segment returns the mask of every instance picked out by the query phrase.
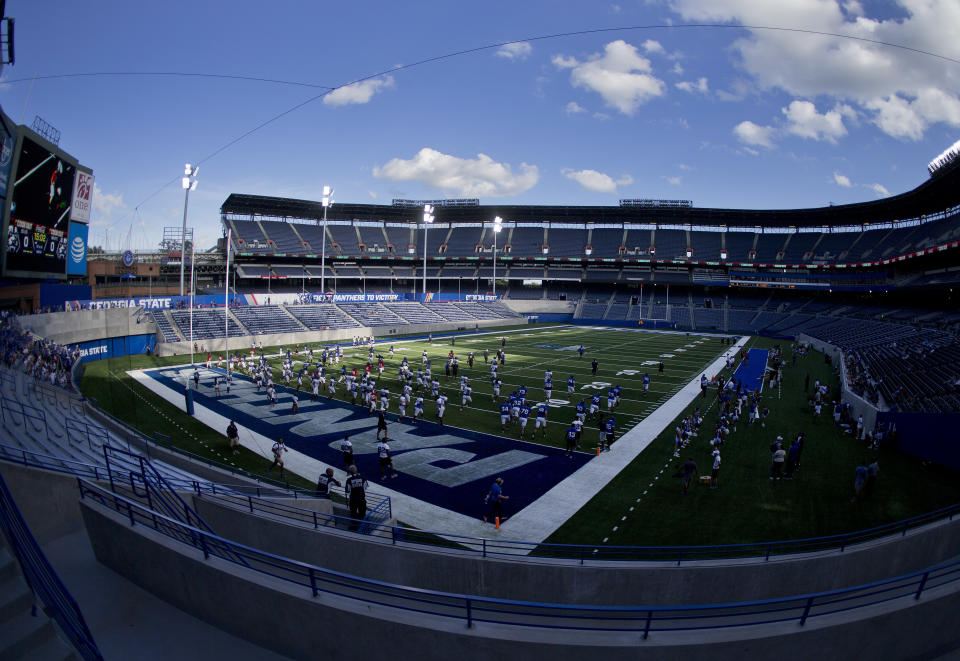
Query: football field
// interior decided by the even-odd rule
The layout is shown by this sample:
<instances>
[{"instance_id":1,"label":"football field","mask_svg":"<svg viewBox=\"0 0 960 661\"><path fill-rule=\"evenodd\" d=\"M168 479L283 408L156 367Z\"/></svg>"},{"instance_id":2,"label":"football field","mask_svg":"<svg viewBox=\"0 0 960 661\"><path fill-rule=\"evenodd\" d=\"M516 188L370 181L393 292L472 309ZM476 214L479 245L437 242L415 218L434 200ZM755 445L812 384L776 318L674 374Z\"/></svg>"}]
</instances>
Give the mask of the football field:
<instances>
[{"instance_id":1,"label":"football field","mask_svg":"<svg viewBox=\"0 0 960 661\"><path fill-rule=\"evenodd\" d=\"M401 386L397 372L404 357L414 373L421 368L425 350L440 391L449 398L444 424L485 433L520 438L520 428L515 424L501 432L498 403L494 401L490 365L498 349L504 350L506 359L497 372L501 382L501 400L521 386L527 386L527 401L535 404L547 401L544 389L545 371L553 371L553 391L549 400L548 431L533 438L533 422L528 423L525 439L556 447L564 446L564 432L575 415L576 403L585 399L588 406L594 393L601 396L601 413L607 414L607 390L613 386L622 386L621 402L615 412L616 437L634 427L684 385L700 377L706 366L730 349L719 337L624 328L567 326L540 326L520 330L415 339L376 339L371 370L377 389L390 389L389 412L396 414ZM283 347L282 352L290 351L295 375L288 386L296 388L296 372L305 369L303 390L309 392L309 375L320 356L322 345L307 345L315 351L313 364L301 345L299 355L294 347ZM356 368L361 376L367 365L369 348L345 346L342 364L349 370ZM275 383L283 385L280 352L266 348ZM436 407L429 392L420 392L414 383L414 396L423 395L425 419L434 420ZM460 376L467 375L472 390L472 401L461 409ZM452 352L460 364L456 376L446 377L445 366ZM583 451L595 451L589 418L584 434ZM335 398L350 401L342 384L338 385ZM648 393L642 390L643 375L651 377ZM327 375L339 373L340 366L327 364ZM377 356L384 357L383 375L378 374ZM567 380L572 375L576 382L572 393L568 391ZM413 406L407 406L407 416L412 416ZM585 350L581 359L578 349L582 344ZM593 359L598 363L595 374L592 368ZM473 353L472 368L468 360Z\"/></svg>"}]
</instances>

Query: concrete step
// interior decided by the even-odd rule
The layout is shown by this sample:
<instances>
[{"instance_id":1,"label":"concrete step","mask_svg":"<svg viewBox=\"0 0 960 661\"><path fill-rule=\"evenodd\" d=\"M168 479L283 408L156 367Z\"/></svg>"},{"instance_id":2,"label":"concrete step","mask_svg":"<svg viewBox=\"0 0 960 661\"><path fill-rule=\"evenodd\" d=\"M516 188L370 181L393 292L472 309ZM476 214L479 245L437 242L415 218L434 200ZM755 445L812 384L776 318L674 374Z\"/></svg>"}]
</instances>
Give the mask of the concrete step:
<instances>
[{"instance_id":1,"label":"concrete step","mask_svg":"<svg viewBox=\"0 0 960 661\"><path fill-rule=\"evenodd\" d=\"M52 636L48 641L36 647L19 658L19 661L71 661L80 658L71 646L56 636Z\"/></svg>"},{"instance_id":2,"label":"concrete step","mask_svg":"<svg viewBox=\"0 0 960 661\"><path fill-rule=\"evenodd\" d=\"M41 612L35 617L27 611L11 619L0 623L0 659L19 659L36 649L46 644L50 639L55 637L53 627L48 617Z\"/></svg>"},{"instance_id":3,"label":"concrete step","mask_svg":"<svg viewBox=\"0 0 960 661\"><path fill-rule=\"evenodd\" d=\"M0 623L16 618L20 614L29 612L33 603L33 596L26 584L19 576L11 576L0 582Z\"/></svg>"}]
</instances>

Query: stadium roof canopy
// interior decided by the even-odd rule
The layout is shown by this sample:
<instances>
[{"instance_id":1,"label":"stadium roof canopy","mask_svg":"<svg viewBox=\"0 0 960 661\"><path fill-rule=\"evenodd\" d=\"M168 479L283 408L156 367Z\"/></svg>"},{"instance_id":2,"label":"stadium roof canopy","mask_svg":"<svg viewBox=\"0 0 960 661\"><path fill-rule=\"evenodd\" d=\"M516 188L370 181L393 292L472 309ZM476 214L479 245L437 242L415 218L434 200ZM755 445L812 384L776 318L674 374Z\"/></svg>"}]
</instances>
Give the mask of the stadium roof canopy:
<instances>
[{"instance_id":1,"label":"stadium roof canopy","mask_svg":"<svg viewBox=\"0 0 960 661\"><path fill-rule=\"evenodd\" d=\"M912 219L946 210L960 204L960 159L941 170L914 190L880 200L852 204L804 209L774 210L726 209L692 207L684 208L657 208L601 206L484 205L468 207L435 207L436 222L466 223L489 222L497 215L510 222L630 223L688 224L719 226L806 227L857 225ZM235 193L230 195L221 207L221 214L315 220L323 219L323 209L319 201L248 195ZM397 222L415 222L421 220L422 212L416 208L383 205L338 203L328 209L328 219ZM749 190L745 186L745 196L749 196Z\"/></svg>"}]
</instances>

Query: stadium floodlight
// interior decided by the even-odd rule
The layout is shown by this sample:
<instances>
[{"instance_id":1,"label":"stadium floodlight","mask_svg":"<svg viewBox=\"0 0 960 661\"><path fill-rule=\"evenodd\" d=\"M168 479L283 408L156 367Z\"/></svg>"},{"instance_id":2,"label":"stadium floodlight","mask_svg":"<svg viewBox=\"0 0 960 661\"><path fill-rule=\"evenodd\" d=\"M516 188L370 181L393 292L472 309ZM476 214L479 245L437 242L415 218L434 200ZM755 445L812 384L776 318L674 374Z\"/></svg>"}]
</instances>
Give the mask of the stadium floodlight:
<instances>
[{"instance_id":1,"label":"stadium floodlight","mask_svg":"<svg viewBox=\"0 0 960 661\"><path fill-rule=\"evenodd\" d=\"M322 245L321 256L321 295L325 296L326 292L325 285L325 252L327 225L327 211L328 207L333 205L333 200L334 190L331 186L323 185L322 190L321 202L323 209Z\"/></svg>"},{"instance_id":2,"label":"stadium floodlight","mask_svg":"<svg viewBox=\"0 0 960 661\"><path fill-rule=\"evenodd\" d=\"M498 233L502 230L502 218L498 216L494 219L493 231L494 233L493 256L493 294L496 295L496 256L497 246L496 242Z\"/></svg>"},{"instance_id":3,"label":"stadium floodlight","mask_svg":"<svg viewBox=\"0 0 960 661\"><path fill-rule=\"evenodd\" d=\"M427 230L429 226L434 220L434 206L431 204L425 204L423 208L424 236L424 253L423 258L424 262L423 267L423 289L424 299L426 299L426 283L427 261Z\"/></svg>"},{"instance_id":4,"label":"stadium floodlight","mask_svg":"<svg viewBox=\"0 0 960 661\"><path fill-rule=\"evenodd\" d=\"M180 297L184 296L184 291L186 243L186 228L188 208L189 192L196 189L197 185L197 174L200 166L193 166L189 163L186 163L182 180L182 186L185 191L185 199L181 237L180 282Z\"/></svg>"}]
</instances>

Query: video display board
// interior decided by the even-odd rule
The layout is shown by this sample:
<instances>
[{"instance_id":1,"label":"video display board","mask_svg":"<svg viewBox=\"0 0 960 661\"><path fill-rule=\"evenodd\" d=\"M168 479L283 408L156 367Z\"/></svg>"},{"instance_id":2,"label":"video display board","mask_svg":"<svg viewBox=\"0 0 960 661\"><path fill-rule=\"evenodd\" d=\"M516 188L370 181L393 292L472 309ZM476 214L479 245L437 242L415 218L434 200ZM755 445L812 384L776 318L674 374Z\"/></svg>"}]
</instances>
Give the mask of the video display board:
<instances>
[{"instance_id":1,"label":"video display board","mask_svg":"<svg viewBox=\"0 0 960 661\"><path fill-rule=\"evenodd\" d=\"M10 216L6 240L6 272L16 271L37 274L63 275L66 271L69 225L76 168L74 164L28 137L23 135L12 188Z\"/></svg>"}]
</instances>

